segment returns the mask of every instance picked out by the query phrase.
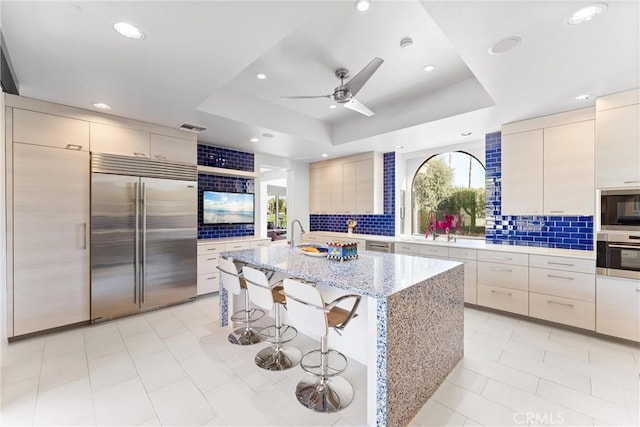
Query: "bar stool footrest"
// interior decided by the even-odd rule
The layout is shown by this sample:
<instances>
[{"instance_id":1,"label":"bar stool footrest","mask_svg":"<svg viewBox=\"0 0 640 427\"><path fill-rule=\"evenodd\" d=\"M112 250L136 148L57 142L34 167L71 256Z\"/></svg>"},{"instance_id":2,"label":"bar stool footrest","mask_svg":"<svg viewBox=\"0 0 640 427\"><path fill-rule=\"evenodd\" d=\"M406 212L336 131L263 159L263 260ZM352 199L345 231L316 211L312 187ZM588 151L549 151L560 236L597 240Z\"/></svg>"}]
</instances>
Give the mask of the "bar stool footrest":
<instances>
[{"instance_id":1,"label":"bar stool footrest","mask_svg":"<svg viewBox=\"0 0 640 427\"><path fill-rule=\"evenodd\" d=\"M257 321L261 319L265 316L265 311L261 309L251 309L249 312L249 322L253 322ZM230 319L233 322L242 323L246 323L246 310L240 310L234 313L233 313Z\"/></svg>"},{"instance_id":2,"label":"bar stool footrest","mask_svg":"<svg viewBox=\"0 0 640 427\"><path fill-rule=\"evenodd\" d=\"M341 373L347 368L347 358L341 353L335 350L329 349L326 356L327 358L327 372L322 372L321 363L322 354L320 348L309 352L303 356L300 364L303 370L308 373L317 377L332 377Z\"/></svg>"},{"instance_id":3,"label":"bar stool footrest","mask_svg":"<svg viewBox=\"0 0 640 427\"><path fill-rule=\"evenodd\" d=\"M297 336L297 329L289 325L283 324L280 329L280 338L278 342L283 343L289 342ZM261 338L262 340L273 344L277 344L276 334L277 330L276 325L271 325L264 328L260 331Z\"/></svg>"}]
</instances>

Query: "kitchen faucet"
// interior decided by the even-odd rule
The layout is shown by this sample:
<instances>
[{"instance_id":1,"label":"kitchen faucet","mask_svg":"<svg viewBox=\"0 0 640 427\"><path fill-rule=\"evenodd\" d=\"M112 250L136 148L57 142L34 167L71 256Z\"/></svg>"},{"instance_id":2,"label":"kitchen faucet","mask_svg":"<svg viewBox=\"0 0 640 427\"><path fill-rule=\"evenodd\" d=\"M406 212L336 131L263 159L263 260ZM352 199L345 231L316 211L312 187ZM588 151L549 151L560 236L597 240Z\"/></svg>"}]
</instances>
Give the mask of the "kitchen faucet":
<instances>
[{"instance_id":1,"label":"kitchen faucet","mask_svg":"<svg viewBox=\"0 0 640 427\"><path fill-rule=\"evenodd\" d=\"M305 233L304 227L302 226L301 222L297 219L296 219L291 222L291 233L290 246L291 248L295 248L294 235L294 224L296 223L298 224L300 229L301 235Z\"/></svg>"}]
</instances>

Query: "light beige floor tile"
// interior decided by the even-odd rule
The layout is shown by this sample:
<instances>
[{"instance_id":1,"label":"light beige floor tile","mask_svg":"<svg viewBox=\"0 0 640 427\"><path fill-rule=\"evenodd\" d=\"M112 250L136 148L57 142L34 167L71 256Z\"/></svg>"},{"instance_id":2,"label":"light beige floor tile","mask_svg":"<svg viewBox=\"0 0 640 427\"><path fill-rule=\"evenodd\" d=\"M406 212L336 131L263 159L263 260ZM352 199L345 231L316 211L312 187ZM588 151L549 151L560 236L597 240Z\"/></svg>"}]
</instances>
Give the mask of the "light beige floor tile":
<instances>
[{"instance_id":1,"label":"light beige floor tile","mask_svg":"<svg viewBox=\"0 0 640 427\"><path fill-rule=\"evenodd\" d=\"M45 339L44 358L46 360L78 351L85 351L84 336L83 331L81 329L51 334Z\"/></svg>"},{"instance_id":2,"label":"light beige floor tile","mask_svg":"<svg viewBox=\"0 0 640 427\"><path fill-rule=\"evenodd\" d=\"M157 417L155 417L138 424L140 426L152 426L159 427L162 425Z\"/></svg>"},{"instance_id":3,"label":"light beige floor tile","mask_svg":"<svg viewBox=\"0 0 640 427\"><path fill-rule=\"evenodd\" d=\"M166 350L144 358L138 359L134 361L137 370L147 392L151 392L184 378L186 374L182 368L170 352Z\"/></svg>"},{"instance_id":4,"label":"light beige floor tile","mask_svg":"<svg viewBox=\"0 0 640 427\"><path fill-rule=\"evenodd\" d=\"M39 384L39 390L41 391L67 383L88 377L88 368L85 350L75 351L75 352L53 358L43 361Z\"/></svg>"},{"instance_id":5,"label":"light beige floor tile","mask_svg":"<svg viewBox=\"0 0 640 427\"><path fill-rule=\"evenodd\" d=\"M470 355L482 358L488 361L497 362L502 354L503 349L499 347L484 345L486 344L476 341L466 341L464 348L464 355ZM466 336L466 330L465 333Z\"/></svg>"},{"instance_id":6,"label":"light beige floor tile","mask_svg":"<svg viewBox=\"0 0 640 427\"><path fill-rule=\"evenodd\" d=\"M488 399L474 393L469 392L445 381L438 389L431 399L461 414L466 417L471 417L481 423L487 425L511 426L515 424L514 420L515 412Z\"/></svg>"},{"instance_id":7,"label":"light beige floor tile","mask_svg":"<svg viewBox=\"0 0 640 427\"><path fill-rule=\"evenodd\" d=\"M146 312L142 315L146 320L150 322L150 323L158 320L171 318L175 318L175 317L171 310L166 308L164 309L157 310Z\"/></svg>"},{"instance_id":8,"label":"light beige floor tile","mask_svg":"<svg viewBox=\"0 0 640 427\"><path fill-rule=\"evenodd\" d=\"M341 417L331 426L336 427L355 427L360 426L366 424L354 424L349 421L343 417Z\"/></svg>"},{"instance_id":9,"label":"light beige floor tile","mask_svg":"<svg viewBox=\"0 0 640 427\"><path fill-rule=\"evenodd\" d=\"M207 400L190 379L186 378L161 388L149 394L158 415L159 420L163 425L182 426L194 426L201 425L217 417L217 415ZM236 407L241 410L242 405Z\"/></svg>"},{"instance_id":10,"label":"light beige floor tile","mask_svg":"<svg viewBox=\"0 0 640 427\"><path fill-rule=\"evenodd\" d=\"M624 374L638 374L640 371L640 365L630 356L630 360L623 360L617 357L613 357L594 350L589 350L589 363L597 366L615 371Z\"/></svg>"},{"instance_id":11,"label":"light beige floor tile","mask_svg":"<svg viewBox=\"0 0 640 427\"><path fill-rule=\"evenodd\" d=\"M470 343L482 345L492 348L504 350L508 351L512 353L532 359L540 361L544 359L545 350L528 345L526 343L518 342L508 339L502 338L498 338L480 331L479 331L471 337L465 337L465 343Z\"/></svg>"},{"instance_id":12,"label":"light beige floor tile","mask_svg":"<svg viewBox=\"0 0 640 427\"><path fill-rule=\"evenodd\" d=\"M551 330L548 326L539 324L521 319L495 313L492 313L485 323L488 327L498 327L507 328L516 332L523 333L530 337L534 337L545 340L549 338Z\"/></svg>"},{"instance_id":13,"label":"light beige floor tile","mask_svg":"<svg viewBox=\"0 0 640 427\"><path fill-rule=\"evenodd\" d=\"M251 388L241 382L235 381L231 381L205 393L205 396L214 410L223 421L226 426L262 426L269 425L269 418L255 405L254 401L256 394ZM279 408L273 408L277 411ZM242 401L242 404L237 404Z\"/></svg>"},{"instance_id":14,"label":"light beige floor tile","mask_svg":"<svg viewBox=\"0 0 640 427\"><path fill-rule=\"evenodd\" d=\"M546 380L541 380L537 394L542 397L579 412L615 425L622 426L630 426L639 425L638 413L632 414L633 412L622 406L614 404L598 398Z\"/></svg>"},{"instance_id":15,"label":"light beige floor tile","mask_svg":"<svg viewBox=\"0 0 640 427\"><path fill-rule=\"evenodd\" d=\"M568 345L561 342L529 336L525 333L516 330L511 338L513 341L523 343L546 351L550 351L578 361L588 362L588 351L584 348Z\"/></svg>"},{"instance_id":16,"label":"light beige floor tile","mask_svg":"<svg viewBox=\"0 0 640 427\"><path fill-rule=\"evenodd\" d=\"M525 391L533 393L536 389L538 384L538 377L534 375L512 368L503 364L493 362L470 355L465 355L458 365L462 367L487 377L495 379Z\"/></svg>"},{"instance_id":17,"label":"light beige floor tile","mask_svg":"<svg viewBox=\"0 0 640 427\"><path fill-rule=\"evenodd\" d=\"M42 356L44 349L46 338L44 337L32 337L26 339L12 342L7 344L3 354L2 353L3 360L11 361L15 361L25 357L31 357L38 353Z\"/></svg>"},{"instance_id":18,"label":"light beige floor tile","mask_svg":"<svg viewBox=\"0 0 640 427\"><path fill-rule=\"evenodd\" d=\"M20 382L2 386L0 393L0 421L5 425L11 425L15 423L23 424L27 422L30 426L33 422L34 412L38 387L38 378L34 377Z\"/></svg>"},{"instance_id":19,"label":"light beige floor tile","mask_svg":"<svg viewBox=\"0 0 640 427\"><path fill-rule=\"evenodd\" d=\"M595 397L626 407L631 410L640 411L640 383L635 390L630 390L604 381L598 378L591 378L591 394Z\"/></svg>"},{"instance_id":20,"label":"light beige floor tile","mask_svg":"<svg viewBox=\"0 0 640 427\"><path fill-rule=\"evenodd\" d=\"M151 319L149 322L152 327L158 335L160 337L164 339L165 338L182 333L188 331L185 325L178 319L172 315L170 317L166 317L155 319Z\"/></svg>"},{"instance_id":21,"label":"light beige floor tile","mask_svg":"<svg viewBox=\"0 0 640 427\"><path fill-rule=\"evenodd\" d=\"M120 351L118 352L109 354L89 361L89 373L91 381L92 390L96 392L103 389L120 383L138 377L138 374L131 358L127 351Z\"/></svg>"},{"instance_id":22,"label":"light beige floor tile","mask_svg":"<svg viewBox=\"0 0 640 427\"><path fill-rule=\"evenodd\" d=\"M88 338L98 336L103 334L110 333L119 332L115 322L111 321L108 321L100 323L92 324L84 328L83 329L83 333L85 337L85 341Z\"/></svg>"},{"instance_id":23,"label":"light beige floor tile","mask_svg":"<svg viewBox=\"0 0 640 427\"><path fill-rule=\"evenodd\" d=\"M149 332L152 330L151 326L147 320L143 315L137 315L118 320L116 323L118 329L122 337L125 339L132 336Z\"/></svg>"},{"instance_id":24,"label":"light beige floor tile","mask_svg":"<svg viewBox=\"0 0 640 427\"><path fill-rule=\"evenodd\" d=\"M533 423L555 425L586 426L593 425L593 418L578 412L569 410L565 407L530 393L524 392L508 385L499 382L494 380L490 380L481 395L493 401L509 408L521 414L516 416L515 424L530 424L529 419Z\"/></svg>"},{"instance_id":25,"label":"light beige floor tile","mask_svg":"<svg viewBox=\"0 0 640 427\"><path fill-rule=\"evenodd\" d=\"M489 335L499 338L510 338L514 332L512 325L494 322L490 324L488 319L487 321L478 323L465 324L465 330L478 331L483 332Z\"/></svg>"},{"instance_id":26,"label":"light beige floor tile","mask_svg":"<svg viewBox=\"0 0 640 427\"><path fill-rule=\"evenodd\" d=\"M488 378L485 376L465 368L461 365L459 365L447 376L446 380L460 387L480 395L487 382Z\"/></svg>"},{"instance_id":27,"label":"light beige floor tile","mask_svg":"<svg viewBox=\"0 0 640 427\"><path fill-rule=\"evenodd\" d=\"M96 417L98 425L119 425L126 426L139 424L153 418L156 414L147 394L139 378L135 378L95 392L93 395Z\"/></svg>"},{"instance_id":28,"label":"light beige floor tile","mask_svg":"<svg viewBox=\"0 0 640 427\"><path fill-rule=\"evenodd\" d=\"M173 355L175 356L177 360L181 360L196 354L200 353L204 346L203 342L189 331L186 331L179 334L170 336L164 339L164 342Z\"/></svg>"},{"instance_id":29,"label":"light beige floor tile","mask_svg":"<svg viewBox=\"0 0 640 427\"><path fill-rule=\"evenodd\" d=\"M123 340L113 322L104 326L109 326L113 325L113 328L104 329L100 334L91 334L87 335L85 331L85 343L87 355L89 360L120 351L125 350L125 345Z\"/></svg>"},{"instance_id":30,"label":"light beige floor tile","mask_svg":"<svg viewBox=\"0 0 640 427\"><path fill-rule=\"evenodd\" d=\"M484 425L476 421L469 418L468 417L464 424L465 427L484 427Z\"/></svg>"},{"instance_id":31,"label":"light beige floor tile","mask_svg":"<svg viewBox=\"0 0 640 427\"><path fill-rule=\"evenodd\" d=\"M254 353L253 352L244 357L228 364L229 368L250 387L256 392L262 391L270 387L287 378L287 376L284 372L270 371L260 368L254 363ZM262 345L258 346L251 346L256 353L262 347Z\"/></svg>"},{"instance_id":32,"label":"light beige floor tile","mask_svg":"<svg viewBox=\"0 0 640 427\"><path fill-rule=\"evenodd\" d=\"M590 393L590 381L589 377L579 374L551 365L519 356L509 352L505 351L499 361L499 363L506 365L518 370L567 386L586 393Z\"/></svg>"},{"instance_id":33,"label":"light beige floor tile","mask_svg":"<svg viewBox=\"0 0 640 427\"><path fill-rule=\"evenodd\" d=\"M35 411L34 421L34 425L61 425L65 426L86 425L96 425L92 396L88 377L80 380L69 383L38 393Z\"/></svg>"},{"instance_id":34,"label":"light beige floor tile","mask_svg":"<svg viewBox=\"0 0 640 427\"><path fill-rule=\"evenodd\" d=\"M125 338L125 344L129 353L134 360L158 353L167 349L166 345L154 331L150 329L150 331L137 334Z\"/></svg>"},{"instance_id":35,"label":"light beige floor tile","mask_svg":"<svg viewBox=\"0 0 640 427\"><path fill-rule=\"evenodd\" d=\"M208 391L220 385L225 383L234 378L234 373L227 365L212 357L203 351L200 352L179 361L182 367L199 389L203 392Z\"/></svg>"},{"instance_id":36,"label":"light beige floor tile","mask_svg":"<svg viewBox=\"0 0 640 427\"><path fill-rule=\"evenodd\" d=\"M415 417L413 418L412 423L417 426L463 426L467 419L466 417L448 408L433 400L429 400L421 409Z\"/></svg>"},{"instance_id":37,"label":"light beige floor tile","mask_svg":"<svg viewBox=\"0 0 640 427\"><path fill-rule=\"evenodd\" d=\"M2 362L1 378L2 382L2 386L22 382L28 379L34 378L38 379L40 375L44 351L42 347L40 350L29 352L22 354L15 353L8 356L3 355Z\"/></svg>"}]
</instances>

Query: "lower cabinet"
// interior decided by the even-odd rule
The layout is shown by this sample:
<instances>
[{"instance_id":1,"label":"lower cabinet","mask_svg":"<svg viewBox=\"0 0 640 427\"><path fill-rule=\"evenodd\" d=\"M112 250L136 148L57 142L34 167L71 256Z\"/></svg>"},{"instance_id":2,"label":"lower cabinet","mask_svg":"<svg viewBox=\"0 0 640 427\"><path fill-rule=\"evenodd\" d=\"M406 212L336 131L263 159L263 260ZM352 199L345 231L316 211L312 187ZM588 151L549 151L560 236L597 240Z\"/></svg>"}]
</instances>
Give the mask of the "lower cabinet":
<instances>
[{"instance_id":1,"label":"lower cabinet","mask_svg":"<svg viewBox=\"0 0 640 427\"><path fill-rule=\"evenodd\" d=\"M529 316L590 330L595 330L595 303L549 295L535 293L531 292L529 295Z\"/></svg>"},{"instance_id":2,"label":"lower cabinet","mask_svg":"<svg viewBox=\"0 0 640 427\"><path fill-rule=\"evenodd\" d=\"M596 331L601 333L635 341L640 341L640 280L598 276L596 279L596 297L597 301L596 310Z\"/></svg>"},{"instance_id":3,"label":"lower cabinet","mask_svg":"<svg viewBox=\"0 0 640 427\"><path fill-rule=\"evenodd\" d=\"M89 320L90 302L89 211L90 201L89 152L14 143L13 150L13 336L26 334Z\"/></svg>"},{"instance_id":4,"label":"lower cabinet","mask_svg":"<svg viewBox=\"0 0 640 427\"><path fill-rule=\"evenodd\" d=\"M515 313L523 315L528 315L528 292L526 291L494 286L477 284L477 297L478 305L480 305L496 309Z\"/></svg>"}]
</instances>

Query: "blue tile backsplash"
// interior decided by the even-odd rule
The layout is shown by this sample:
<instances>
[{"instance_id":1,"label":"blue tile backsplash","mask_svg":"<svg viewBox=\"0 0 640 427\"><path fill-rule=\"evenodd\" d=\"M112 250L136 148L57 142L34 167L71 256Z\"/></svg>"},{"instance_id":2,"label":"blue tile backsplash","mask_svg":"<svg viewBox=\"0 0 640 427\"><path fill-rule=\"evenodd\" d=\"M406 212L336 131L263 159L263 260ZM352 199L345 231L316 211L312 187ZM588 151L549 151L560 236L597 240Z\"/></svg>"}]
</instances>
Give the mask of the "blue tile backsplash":
<instances>
[{"instance_id":1,"label":"blue tile backsplash","mask_svg":"<svg viewBox=\"0 0 640 427\"><path fill-rule=\"evenodd\" d=\"M354 232L358 234L367 234L389 236L395 236L395 152L391 152L383 154L383 198L384 214L380 215L346 215L310 214L310 231L347 232L347 227L346 221L354 218L357 222Z\"/></svg>"},{"instance_id":2,"label":"blue tile backsplash","mask_svg":"<svg viewBox=\"0 0 640 427\"><path fill-rule=\"evenodd\" d=\"M254 179L214 175L198 173L198 239L243 237L254 235L254 224L242 224L206 225L202 224L203 216L203 191L219 191L249 193L255 193ZM254 172L254 154L241 152L202 144L198 144L198 165L216 167Z\"/></svg>"},{"instance_id":3,"label":"blue tile backsplash","mask_svg":"<svg viewBox=\"0 0 640 427\"><path fill-rule=\"evenodd\" d=\"M486 134L485 141L486 159L486 227L485 236L487 243L544 247L553 248L583 250L593 250L593 244L594 216L505 216L501 214L501 132Z\"/></svg>"}]
</instances>

